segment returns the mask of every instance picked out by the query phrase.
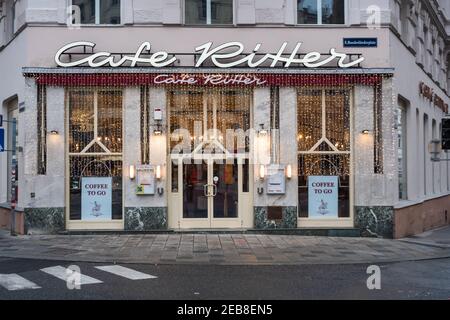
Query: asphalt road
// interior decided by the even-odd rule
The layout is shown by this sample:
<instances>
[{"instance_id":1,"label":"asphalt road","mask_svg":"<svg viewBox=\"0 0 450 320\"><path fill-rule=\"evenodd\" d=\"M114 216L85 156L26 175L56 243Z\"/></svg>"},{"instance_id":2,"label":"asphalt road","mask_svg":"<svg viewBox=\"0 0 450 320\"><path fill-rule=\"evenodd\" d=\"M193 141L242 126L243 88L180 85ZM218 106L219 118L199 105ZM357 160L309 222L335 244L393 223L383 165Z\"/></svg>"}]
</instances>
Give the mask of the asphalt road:
<instances>
[{"instance_id":1,"label":"asphalt road","mask_svg":"<svg viewBox=\"0 0 450 320\"><path fill-rule=\"evenodd\" d=\"M94 268L105 264L81 263L72 263L79 266L82 274L102 281L102 283L82 285L80 290L69 290L65 281L39 269L57 266L68 266L68 262L0 258L0 275L15 273L42 288L10 291L0 284L0 299L149 299L186 299L193 300L214 299L218 300L237 299L347 299L443 299L448 300L450 296L450 259L443 259L385 264L380 265L381 275L381 290L368 290L366 284L368 276L366 270L368 265L311 265L289 266L225 266L203 265L130 265L120 265L158 278L133 280Z\"/></svg>"}]
</instances>

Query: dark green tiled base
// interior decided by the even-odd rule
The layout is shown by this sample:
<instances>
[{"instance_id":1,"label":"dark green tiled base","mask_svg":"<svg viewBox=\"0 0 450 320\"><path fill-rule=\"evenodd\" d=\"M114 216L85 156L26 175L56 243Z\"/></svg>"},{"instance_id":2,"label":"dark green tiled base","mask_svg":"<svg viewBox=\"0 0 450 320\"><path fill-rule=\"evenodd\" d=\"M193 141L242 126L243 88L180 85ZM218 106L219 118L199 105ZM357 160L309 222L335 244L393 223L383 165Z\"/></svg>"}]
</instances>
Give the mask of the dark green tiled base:
<instances>
[{"instance_id":1,"label":"dark green tiled base","mask_svg":"<svg viewBox=\"0 0 450 320\"><path fill-rule=\"evenodd\" d=\"M56 233L61 231L65 229L65 208L61 207L55 208L24 208L25 218L25 233Z\"/></svg>"},{"instance_id":2,"label":"dark green tiled base","mask_svg":"<svg viewBox=\"0 0 450 320\"><path fill-rule=\"evenodd\" d=\"M355 220L356 227L360 228L362 236L374 236L372 237L380 236L386 238L393 238L393 231L394 211L393 207L389 206L377 206L371 207L355 206L356 215Z\"/></svg>"},{"instance_id":3,"label":"dark green tiled base","mask_svg":"<svg viewBox=\"0 0 450 320\"><path fill-rule=\"evenodd\" d=\"M142 231L160 229L167 229L167 207L126 207L124 215L125 223L125 230L130 231Z\"/></svg>"},{"instance_id":4,"label":"dark green tiled base","mask_svg":"<svg viewBox=\"0 0 450 320\"><path fill-rule=\"evenodd\" d=\"M267 216L267 207L254 207L254 217L255 229L268 229L287 228L285 229L292 228L297 228L297 207L294 206L282 207L282 220L269 220Z\"/></svg>"}]
</instances>

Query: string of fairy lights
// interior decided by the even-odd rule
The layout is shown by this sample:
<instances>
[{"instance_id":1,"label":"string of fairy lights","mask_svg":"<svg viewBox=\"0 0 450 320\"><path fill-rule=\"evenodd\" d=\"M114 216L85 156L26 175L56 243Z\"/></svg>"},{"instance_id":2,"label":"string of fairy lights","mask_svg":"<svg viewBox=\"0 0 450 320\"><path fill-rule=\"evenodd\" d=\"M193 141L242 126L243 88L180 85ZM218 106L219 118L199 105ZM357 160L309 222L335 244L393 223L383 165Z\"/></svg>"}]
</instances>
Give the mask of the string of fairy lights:
<instances>
[{"instance_id":1,"label":"string of fairy lights","mask_svg":"<svg viewBox=\"0 0 450 320\"><path fill-rule=\"evenodd\" d=\"M313 175L336 175L340 177L340 185L348 188L351 164L350 154L351 150L351 94L355 85L364 86L370 90L381 83L383 76L368 74L341 74L299 75L270 73L262 75L263 86L297 87L297 141L291 141L298 145L298 167L299 187L306 186L306 177ZM68 133L70 158L70 175L74 180L82 174L91 175L122 177L123 117L123 89L130 86L149 87L156 86L153 82L155 74L146 73L134 73L120 74L27 74L28 77L35 77L38 84L67 87L69 127ZM216 86L209 86L182 84L178 85L165 85L168 110L167 123L163 123L163 131L171 135L168 144L170 151L178 142L176 135L177 129L186 129L190 133L191 149L206 138L204 129L217 128L219 133L217 137L225 146L227 137L225 133L226 129L241 129L245 131L252 127L251 118L253 87L242 83L238 85ZM196 73L191 76L201 79L205 74ZM283 113L283 105L279 105L279 112ZM106 165L97 165L102 160ZM283 123L279 127L283 131Z\"/></svg>"}]
</instances>

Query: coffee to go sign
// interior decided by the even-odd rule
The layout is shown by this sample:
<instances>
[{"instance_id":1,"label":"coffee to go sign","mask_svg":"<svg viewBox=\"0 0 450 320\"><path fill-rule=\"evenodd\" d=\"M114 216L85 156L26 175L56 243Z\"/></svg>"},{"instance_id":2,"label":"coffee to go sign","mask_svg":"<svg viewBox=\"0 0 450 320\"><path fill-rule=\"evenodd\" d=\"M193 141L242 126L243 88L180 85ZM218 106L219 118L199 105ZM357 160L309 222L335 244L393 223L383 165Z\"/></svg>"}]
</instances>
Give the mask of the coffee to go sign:
<instances>
[{"instance_id":1,"label":"coffee to go sign","mask_svg":"<svg viewBox=\"0 0 450 320\"><path fill-rule=\"evenodd\" d=\"M338 192L339 176L308 176L308 214L309 218L338 218Z\"/></svg>"},{"instance_id":2,"label":"coffee to go sign","mask_svg":"<svg viewBox=\"0 0 450 320\"><path fill-rule=\"evenodd\" d=\"M112 177L84 177L81 179L82 189L81 195L82 209L82 220L108 220L112 219Z\"/></svg>"},{"instance_id":3,"label":"coffee to go sign","mask_svg":"<svg viewBox=\"0 0 450 320\"><path fill-rule=\"evenodd\" d=\"M239 42L230 42L214 47L212 42L208 42L195 48L195 54L199 56L194 67L199 68L207 60L212 62L215 67L222 68L230 68L240 66L255 68L263 65L267 65L271 68L276 67L279 63L283 63L285 68L297 65L301 65L307 68L315 68L327 65L334 61L341 68L348 68L357 65L365 59L361 57L353 61L349 61L348 54L337 52L335 48L331 48L328 55L324 57L318 52L310 52L300 55L301 42L297 42L292 52L286 53L288 43L284 42L275 54L272 53L260 54L261 44L256 44L251 53L244 54L244 45ZM55 60L56 64L61 67L74 67L86 65L93 68L102 67L120 67L126 65L136 68L137 64L157 68L161 68L173 65L179 59L175 56L171 56L168 52L162 51L151 53L151 44L148 42L143 42L137 50L135 54L123 56L119 59L114 58L114 54L106 51L93 53L76 61L65 62L61 60L61 56L65 54L78 54L69 50L84 48L83 54L85 54L87 48L94 48L97 44L87 41L81 41L68 44L64 46L56 53Z\"/></svg>"}]
</instances>

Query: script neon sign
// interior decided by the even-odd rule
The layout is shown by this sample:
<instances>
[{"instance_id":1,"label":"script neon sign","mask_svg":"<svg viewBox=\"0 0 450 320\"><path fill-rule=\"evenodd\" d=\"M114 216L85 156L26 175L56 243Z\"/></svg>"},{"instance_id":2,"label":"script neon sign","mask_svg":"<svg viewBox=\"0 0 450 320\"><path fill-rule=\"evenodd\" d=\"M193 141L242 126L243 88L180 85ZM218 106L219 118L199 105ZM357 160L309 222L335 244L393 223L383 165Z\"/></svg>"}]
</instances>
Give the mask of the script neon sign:
<instances>
[{"instance_id":1,"label":"script neon sign","mask_svg":"<svg viewBox=\"0 0 450 320\"><path fill-rule=\"evenodd\" d=\"M308 68L316 68L324 66L336 60L338 68L348 68L359 64L364 60L364 56L352 61L348 61L348 54L337 52L335 48L331 48L328 56L324 58L319 52L309 52L299 57L301 42L297 43L294 49L291 53L285 53L288 43L284 42L275 54L267 53L262 55L258 54L262 44L256 44L251 54L244 54L244 45L239 42L229 42L213 48L213 42L209 42L195 48L195 53L200 55L195 65L196 68L201 67L205 61L210 60L217 68L230 68L240 66L254 68L264 65L271 67L276 67L279 63L283 63L285 68L297 65L302 65ZM161 68L170 66L176 62L177 58L164 51L160 51L150 54L151 44L147 42L142 43L134 55L124 56L117 60L111 52L98 52L82 58L76 61L66 62L61 61L61 56L69 50L79 47L88 47L93 48L97 45L91 42L83 41L68 44L62 47L55 55L55 61L58 66L63 67L74 67L86 65L93 68L102 67L119 67L129 64L130 67L134 67L138 64L143 65L147 65L156 68ZM145 50L147 58L142 56Z\"/></svg>"}]
</instances>

